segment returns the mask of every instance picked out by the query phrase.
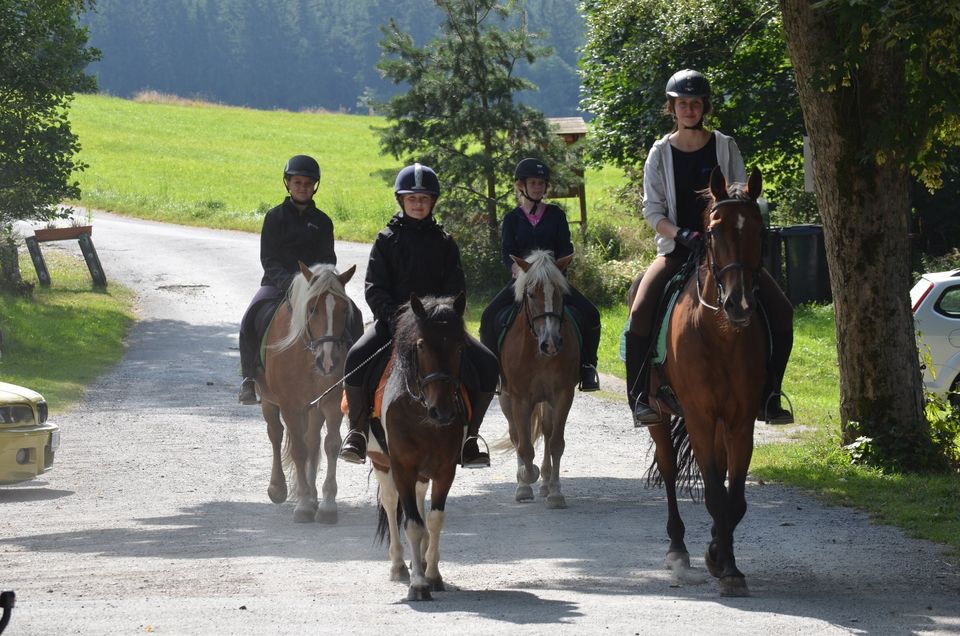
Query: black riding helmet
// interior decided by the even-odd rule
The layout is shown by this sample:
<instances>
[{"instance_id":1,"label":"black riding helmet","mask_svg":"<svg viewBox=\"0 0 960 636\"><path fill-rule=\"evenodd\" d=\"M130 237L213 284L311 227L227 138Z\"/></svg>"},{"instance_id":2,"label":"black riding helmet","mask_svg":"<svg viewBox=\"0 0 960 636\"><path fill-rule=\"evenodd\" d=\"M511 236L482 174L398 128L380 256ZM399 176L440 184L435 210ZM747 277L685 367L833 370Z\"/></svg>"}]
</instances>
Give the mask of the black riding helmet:
<instances>
[{"instance_id":1,"label":"black riding helmet","mask_svg":"<svg viewBox=\"0 0 960 636\"><path fill-rule=\"evenodd\" d=\"M517 165L515 171L515 181L524 181L528 178L533 177L538 177L548 181L550 180L550 169L545 163L538 159L534 158L527 158L520 161Z\"/></svg>"},{"instance_id":2,"label":"black riding helmet","mask_svg":"<svg viewBox=\"0 0 960 636\"><path fill-rule=\"evenodd\" d=\"M439 197L441 192L439 180L434 170L419 163L415 163L400 170L395 180L395 194L399 199L399 195L419 193L432 195L435 199Z\"/></svg>"},{"instance_id":3,"label":"black riding helmet","mask_svg":"<svg viewBox=\"0 0 960 636\"><path fill-rule=\"evenodd\" d=\"M709 83L705 76L696 70L688 69L684 69L673 74L668 81L666 85L665 92L668 97L710 97L710 88Z\"/></svg>"},{"instance_id":4,"label":"black riding helmet","mask_svg":"<svg viewBox=\"0 0 960 636\"><path fill-rule=\"evenodd\" d=\"M305 155L297 155L290 158L286 163L284 170L284 178L296 175L310 177L319 183L320 177L320 170L318 162L312 157Z\"/></svg>"}]
</instances>

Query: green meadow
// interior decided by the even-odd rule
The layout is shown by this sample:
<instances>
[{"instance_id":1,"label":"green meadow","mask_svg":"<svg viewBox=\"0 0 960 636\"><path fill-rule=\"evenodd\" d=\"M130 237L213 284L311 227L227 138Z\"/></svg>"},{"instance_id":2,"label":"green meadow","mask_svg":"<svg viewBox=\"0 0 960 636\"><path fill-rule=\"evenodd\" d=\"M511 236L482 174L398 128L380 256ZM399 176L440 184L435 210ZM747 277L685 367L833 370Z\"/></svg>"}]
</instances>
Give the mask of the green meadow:
<instances>
[{"instance_id":1,"label":"green meadow","mask_svg":"<svg viewBox=\"0 0 960 636\"><path fill-rule=\"evenodd\" d=\"M385 126L384 118L341 114L257 110L161 98L156 102L126 100L100 95L77 95L70 112L71 124L81 143L80 159L90 167L76 175L82 190L80 205L159 221L258 232L265 212L280 202L285 195L281 172L287 158L298 153L314 156L321 166L321 181L316 204L333 218L338 239L370 243L394 211L393 180L402 163L390 156L381 156L375 128ZM588 218L605 212L612 188L619 187L621 172L610 168L601 170L588 169L585 178L588 195ZM580 217L576 199L563 200L572 220Z\"/></svg>"}]
</instances>

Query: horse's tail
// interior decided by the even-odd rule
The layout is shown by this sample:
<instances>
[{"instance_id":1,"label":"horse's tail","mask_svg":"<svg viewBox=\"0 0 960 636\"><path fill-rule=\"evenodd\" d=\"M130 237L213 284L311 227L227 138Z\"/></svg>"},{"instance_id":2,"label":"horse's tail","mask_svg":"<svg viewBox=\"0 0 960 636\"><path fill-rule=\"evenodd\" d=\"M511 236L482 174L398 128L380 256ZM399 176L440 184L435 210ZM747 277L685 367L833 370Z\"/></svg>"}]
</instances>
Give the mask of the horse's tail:
<instances>
[{"instance_id":1,"label":"horse's tail","mask_svg":"<svg viewBox=\"0 0 960 636\"><path fill-rule=\"evenodd\" d=\"M299 490L298 476L295 464L291 454L291 436L288 432L284 437L284 442L281 454L281 464L288 486L288 501L295 499Z\"/></svg>"},{"instance_id":2,"label":"horse's tail","mask_svg":"<svg viewBox=\"0 0 960 636\"><path fill-rule=\"evenodd\" d=\"M671 416L670 429L671 444L674 454L676 469L675 483L678 492L686 491L693 500L698 501L702 490L702 479L695 460L684 418L677 416ZM646 474L647 485L657 487L663 486L663 477L659 469L655 456ZM655 444L651 438L651 445Z\"/></svg>"},{"instance_id":3,"label":"horse's tail","mask_svg":"<svg viewBox=\"0 0 960 636\"><path fill-rule=\"evenodd\" d=\"M378 519L374 542L381 545L386 541L389 536L389 519L380 499L380 490L378 486L377 496L378 506ZM398 500L396 513L398 526L402 528L404 521L404 515L402 505Z\"/></svg>"},{"instance_id":4,"label":"horse's tail","mask_svg":"<svg viewBox=\"0 0 960 636\"><path fill-rule=\"evenodd\" d=\"M546 416L545 411L548 405L544 402L539 402L534 408L531 417L531 442L536 443L543 435L543 426Z\"/></svg>"}]
</instances>

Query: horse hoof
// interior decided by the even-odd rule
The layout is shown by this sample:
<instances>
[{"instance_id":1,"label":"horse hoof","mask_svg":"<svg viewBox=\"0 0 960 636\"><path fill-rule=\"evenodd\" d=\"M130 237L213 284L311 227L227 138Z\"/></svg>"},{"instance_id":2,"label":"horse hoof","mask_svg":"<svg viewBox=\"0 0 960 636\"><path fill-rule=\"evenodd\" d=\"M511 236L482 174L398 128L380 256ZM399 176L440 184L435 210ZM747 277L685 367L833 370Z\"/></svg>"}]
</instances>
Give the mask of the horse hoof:
<instances>
[{"instance_id":1,"label":"horse hoof","mask_svg":"<svg viewBox=\"0 0 960 636\"><path fill-rule=\"evenodd\" d=\"M315 516L315 521L322 524L329 525L334 525L338 523L338 510L326 510L318 509Z\"/></svg>"},{"instance_id":2,"label":"horse hoof","mask_svg":"<svg viewBox=\"0 0 960 636\"><path fill-rule=\"evenodd\" d=\"M294 512L294 522L299 523L311 523L315 521L315 511L311 508L297 508Z\"/></svg>"},{"instance_id":3,"label":"horse hoof","mask_svg":"<svg viewBox=\"0 0 960 636\"><path fill-rule=\"evenodd\" d=\"M750 596L749 590L744 577L740 576L730 576L721 578L719 582L720 592L720 596L725 597L746 597Z\"/></svg>"},{"instance_id":4,"label":"horse hoof","mask_svg":"<svg viewBox=\"0 0 960 636\"><path fill-rule=\"evenodd\" d=\"M401 564L400 566L392 567L390 573L390 581L395 582L400 582L409 583L410 580L409 571L405 564Z\"/></svg>"},{"instance_id":5,"label":"horse hoof","mask_svg":"<svg viewBox=\"0 0 960 636\"><path fill-rule=\"evenodd\" d=\"M288 492L285 485L281 487L272 485L268 486L268 496L273 503L279 504L283 503L287 500Z\"/></svg>"},{"instance_id":6,"label":"horse hoof","mask_svg":"<svg viewBox=\"0 0 960 636\"><path fill-rule=\"evenodd\" d=\"M690 565L689 554L686 552L673 551L667 553L664 565L665 569L669 570L690 569Z\"/></svg>"},{"instance_id":7,"label":"horse hoof","mask_svg":"<svg viewBox=\"0 0 960 636\"><path fill-rule=\"evenodd\" d=\"M445 591L445 587L441 576L436 579L427 579L430 591L435 592L441 592Z\"/></svg>"},{"instance_id":8,"label":"horse hoof","mask_svg":"<svg viewBox=\"0 0 960 636\"><path fill-rule=\"evenodd\" d=\"M526 502L533 501L534 499L533 489L528 485L518 485L516 490L515 499L518 502Z\"/></svg>"},{"instance_id":9,"label":"horse hoof","mask_svg":"<svg viewBox=\"0 0 960 636\"><path fill-rule=\"evenodd\" d=\"M547 497L549 494L549 489L547 485L546 484L542 484L539 489L539 495L542 497Z\"/></svg>"},{"instance_id":10,"label":"horse hoof","mask_svg":"<svg viewBox=\"0 0 960 636\"><path fill-rule=\"evenodd\" d=\"M548 509L563 509L567 508L565 497L561 494L557 494L555 495L549 495L547 498L546 505Z\"/></svg>"},{"instance_id":11,"label":"horse hoof","mask_svg":"<svg viewBox=\"0 0 960 636\"><path fill-rule=\"evenodd\" d=\"M410 601L429 601L433 600L429 589L427 586L411 586L408 591L407 600Z\"/></svg>"},{"instance_id":12,"label":"horse hoof","mask_svg":"<svg viewBox=\"0 0 960 636\"><path fill-rule=\"evenodd\" d=\"M540 469L536 465L532 465L529 470L524 467L520 467L517 472L517 481L526 484L534 484L540 479Z\"/></svg>"},{"instance_id":13,"label":"horse hoof","mask_svg":"<svg viewBox=\"0 0 960 636\"><path fill-rule=\"evenodd\" d=\"M712 545L707 548L705 555L705 565L712 576L716 578L720 578L722 574L722 570L711 553Z\"/></svg>"}]
</instances>

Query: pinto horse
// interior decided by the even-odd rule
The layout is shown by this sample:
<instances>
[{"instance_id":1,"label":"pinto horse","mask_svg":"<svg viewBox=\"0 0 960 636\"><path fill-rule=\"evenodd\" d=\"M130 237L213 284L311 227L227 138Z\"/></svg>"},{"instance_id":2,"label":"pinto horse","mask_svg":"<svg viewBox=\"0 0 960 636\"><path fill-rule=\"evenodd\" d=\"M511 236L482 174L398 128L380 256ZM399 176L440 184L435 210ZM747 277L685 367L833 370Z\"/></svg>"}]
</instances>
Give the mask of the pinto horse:
<instances>
[{"instance_id":1,"label":"pinto horse","mask_svg":"<svg viewBox=\"0 0 960 636\"><path fill-rule=\"evenodd\" d=\"M683 540L685 529L677 508L676 483L692 488L697 478L690 452L699 468L705 502L713 521L705 562L710 573L718 579L721 596L747 596L749 592L744 575L737 567L734 554L734 530L746 512L745 481L753 450L754 420L763 389L768 346L767 333L757 299L762 256L763 221L756 201L762 189L762 174L755 168L746 184L727 184L720 169L714 168L710 181L711 201L704 214L706 238L697 269L683 287L669 321L666 343L666 358L660 370L652 374L649 395L655 396L664 419L648 428L657 448L649 476L663 481L668 499L667 531L670 538L666 567L679 571L689 568L689 556ZM681 412L671 415L670 401L657 392L663 384L670 387Z\"/></svg>"},{"instance_id":2,"label":"pinto horse","mask_svg":"<svg viewBox=\"0 0 960 636\"><path fill-rule=\"evenodd\" d=\"M340 391L332 391L314 407L311 403L317 395L336 384L342 378L346 353L359 334L351 332L359 321L353 319L354 306L345 291L345 286L356 271L355 265L340 275L330 264L319 264L309 267L300 262L300 272L293 280L286 299L279 307L267 331L264 367L255 378L261 395L261 408L272 446L273 460L268 495L274 503L283 503L288 497L286 473L290 474L291 489L297 500L294 515L294 522L337 523L336 459L341 443ZM324 444L327 466L322 488L323 499L319 503L316 482L320 459L321 431L325 423L327 431ZM281 452L285 423L287 432L286 441Z\"/></svg>"},{"instance_id":3,"label":"pinto horse","mask_svg":"<svg viewBox=\"0 0 960 636\"><path fill-rule=\"evenodd\" d=\"M508 421L510 440L516 450L518 470L515 498L518 502L534 500L532 486L542 474L540 497L546 497L547 508L566 508L566 502L560 487L560 461L565 448L564 433L567 418L579 378L579 350L575 328L569 319L565 319L563 297L570 287L563 274L573 254L555 260L549 251L535 250L526 259L510 256L520 269L515 284L515 299L521 310L506 334L500 352L502 380L500 406ZM541 435L544 439L544 453L542 465L539 469L534 462L535 453L534 444Z\"/></svg>"},{"instance_id":4,"label":"pinto horse","mask_svg":"<svg viewBox=\"0 0 960 636\"><path fill-rule=\"evenodd\" d=\"M463 317L466 301L462 292L455 298L411 297L397 320L380 413L383 437L378 436L375 423L368 455L372 461L379 484L379 519L377 535L381 541L389 530L390 580L409 581L408 601L431 600L431 591L444 591L444 583L438 568L440 535L444 524L446 500L454 479L468 419L460 381L460 371L467 340ZM399 531L399 523L403 524L412 555L410 569L405 565ZM425 501L428 486L431 490L431 511L426 514Z\"/></svg>"}]
</instances>

